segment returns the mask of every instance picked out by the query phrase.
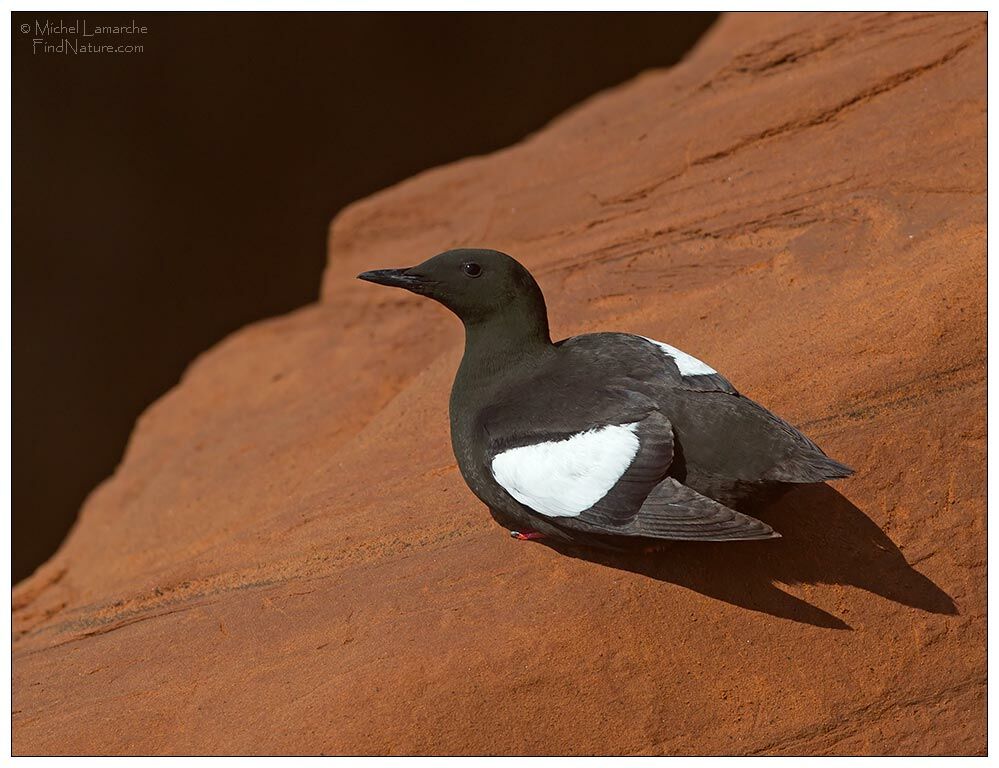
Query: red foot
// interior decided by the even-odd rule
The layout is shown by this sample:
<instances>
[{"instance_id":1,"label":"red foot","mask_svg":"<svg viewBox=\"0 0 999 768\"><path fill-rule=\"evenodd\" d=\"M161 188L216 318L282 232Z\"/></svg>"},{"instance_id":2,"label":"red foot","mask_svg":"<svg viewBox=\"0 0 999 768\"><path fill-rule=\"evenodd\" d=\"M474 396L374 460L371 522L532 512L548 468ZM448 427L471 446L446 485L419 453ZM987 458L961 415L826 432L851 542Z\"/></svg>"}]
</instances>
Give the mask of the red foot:
<instances>
[{"instance_id":1,"label":"red foot","mask_svg":"<svg viewBox=\"0 0 999 768\"><path fill-rule=\"evenodd\" d=\"M522 532L518 531L510 531L511 538L512 537L519 540L534 540L546 538L545 534L535 531L526 531Z\"/></svg>"}]
</instances>

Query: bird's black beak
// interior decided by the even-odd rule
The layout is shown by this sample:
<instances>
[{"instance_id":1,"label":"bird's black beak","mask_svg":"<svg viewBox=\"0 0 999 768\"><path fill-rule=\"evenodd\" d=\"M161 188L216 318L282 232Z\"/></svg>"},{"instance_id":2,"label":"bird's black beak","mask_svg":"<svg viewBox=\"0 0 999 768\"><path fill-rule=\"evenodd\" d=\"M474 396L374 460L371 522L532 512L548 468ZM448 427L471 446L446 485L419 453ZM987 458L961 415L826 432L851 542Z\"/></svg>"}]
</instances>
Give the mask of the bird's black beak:
<instances>
[{"instance_id":1,"label":"bird's black beak","mask_svg":"<svg viewBox=\"0 0 999 768\"><path fill-rule=\"evenodd\" d=\"M363 272L357 276L358 279L382 285L405 288L412 291L416 291L425 284L424 280L417 276L410 273L409 268L402 269L383 269Z\"/></svg>"}]
</instances>

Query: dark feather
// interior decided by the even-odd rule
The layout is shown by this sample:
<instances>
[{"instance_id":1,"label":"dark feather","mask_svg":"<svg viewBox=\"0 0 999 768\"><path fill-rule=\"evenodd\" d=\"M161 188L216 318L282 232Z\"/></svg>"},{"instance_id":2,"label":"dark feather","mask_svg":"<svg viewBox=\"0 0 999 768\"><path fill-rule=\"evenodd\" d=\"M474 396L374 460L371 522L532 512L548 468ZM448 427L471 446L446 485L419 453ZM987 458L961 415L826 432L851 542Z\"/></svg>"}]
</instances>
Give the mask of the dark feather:
<instances>
[{"instance_id":1,"label":"dark feather","mask_svg":"<svg viewBox=\"0 0 999 768\"><path fill-rule=\"evenodd\" d=\"M686 487L673 478L667 478L654 488L637 513L629 521L616 525L585 512L577 518L559 519L558 524L567 528L578 528L585 532L622 536L680 540L717 541L769 539L780 537L772 528L761 521L728 508Z\"/></svg>"}]
</instances>

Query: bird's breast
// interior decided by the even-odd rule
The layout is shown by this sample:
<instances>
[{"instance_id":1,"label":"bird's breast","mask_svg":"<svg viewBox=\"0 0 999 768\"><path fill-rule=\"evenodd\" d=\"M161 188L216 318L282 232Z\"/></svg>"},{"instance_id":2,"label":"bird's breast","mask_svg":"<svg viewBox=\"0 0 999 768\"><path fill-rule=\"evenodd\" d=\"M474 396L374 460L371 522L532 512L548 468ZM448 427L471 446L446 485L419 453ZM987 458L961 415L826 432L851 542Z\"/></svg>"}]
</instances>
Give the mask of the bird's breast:
<instances>
[{"instance_id":1,"label":"bird's breast","mask_svg":"<svg viewBox=\"0 0 999 768\"><path fill-rule=\"evenodd\" d=\"M453 396L450 406L450 425L452 449L460 471L467 485L480 500L491 505L496 503L495 492L498 488L489 470L485 435L482 429L478 410L463 403L457 402Z\"/></svg>"}]
</instances>

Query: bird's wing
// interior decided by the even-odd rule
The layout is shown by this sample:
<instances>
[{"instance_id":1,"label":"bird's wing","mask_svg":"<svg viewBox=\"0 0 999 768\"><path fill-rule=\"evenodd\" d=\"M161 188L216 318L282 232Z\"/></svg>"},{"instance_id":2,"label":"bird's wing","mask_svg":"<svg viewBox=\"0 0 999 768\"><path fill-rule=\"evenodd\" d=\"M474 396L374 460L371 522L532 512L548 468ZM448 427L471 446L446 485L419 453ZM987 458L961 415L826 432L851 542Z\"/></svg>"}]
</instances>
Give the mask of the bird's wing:
<instances>
[{"instance_id":1,"label":"bird's wing","mask_svg":"<svg viewBox=\"0 0 999 768\"><path fill-rule=\"evenodd\" d=\"M773 537L772 530L760 522L729 509L666 476L674 459L674 437L671 422L659 409L655 389L645 385L659 376L674 377L674 387L684 379L710 376L686 361L684 373L645 339L624 334L596 334L566 340L561 362L497 396L481 416L492 477L511 497L535 513L564 528L609 535L706 540ZM584 386L580 383L600 381L598 385Z\"/></svg>"},{"instance_id":2,"label":"bird's wing","mask_svg":"<svg viewBox=\"0 0 999 768\"><path fill-rule=\"evenodd\" d=\"M766 524L730 509L666 476L673 457L673 435L670 423L658 410L652 410L634 421L596 425L567 434L552 434L550 427L544 430L522 428L514 446L494 453L490 467L494 478L514 499L536 513L565 528L604 535L707 541L772 538L778 535Z\"/></svg>"},{"instance_id":3,"label":"bird's wing","mask_svg":"<svg viewBox=\"0 0 999 768\"><path fill-rule=\"evenodd\" d=\"M622 524L634 517L653 489L666 475L673 456L672 432L668 420L657 411L651 411L642 417L620 423L606 423L579 428L568 434L554 435L548 430L535 432L530 440L520 439L517 446L495 452L489 464L493 477L514 499L538 514L561 521L584 516L593 523Z\"/></svg>"},{"instance_id":4,"label":"bird's wing","mask_svg":"<svg viewBox=\"0 0 999 768\"><path fill-rule=\"evenodd\" d=\"M671 477L667 477L653 489L636 515L621 524L601 516L596 519L589 511L568 522L566 526L593 533L675 540L719 541L770 539L780 537L770 526L750 516L738 512L700 494Z\"/></svg>"},{"instance_id":5,"label":"bird's wing","mask_svg":"<svg viewBox=\"0 0 999 768\"><path fill-rule=\"evenodd\" d=\"M666 417L654 410L639 421L599 426L562 439L533 441L498 453L491 462L493 477L512 497L531 510L567 528L604 535L707 541L774 538L777 534L765 523L726 507L665 475L673 458L673 432Z\"/></svg>"}]
</instances>

